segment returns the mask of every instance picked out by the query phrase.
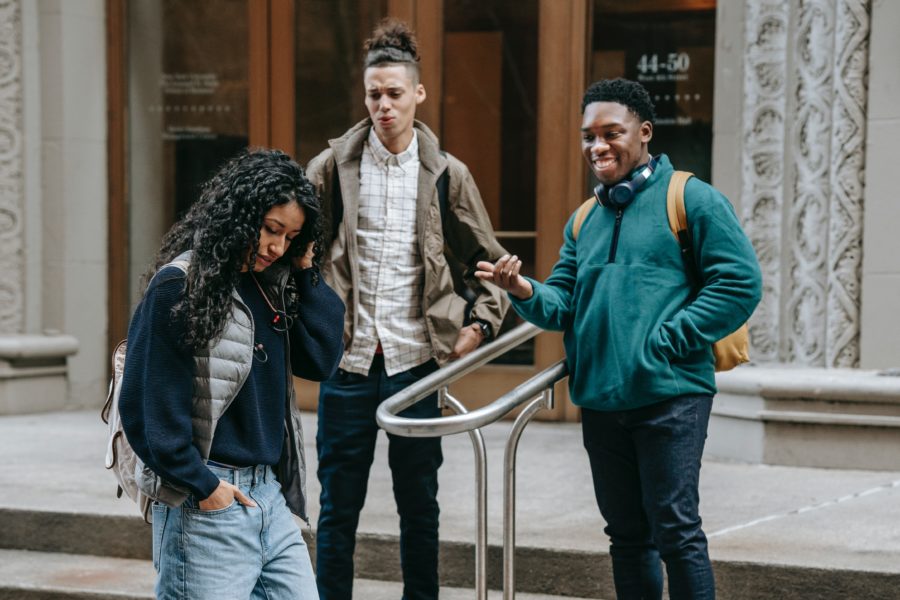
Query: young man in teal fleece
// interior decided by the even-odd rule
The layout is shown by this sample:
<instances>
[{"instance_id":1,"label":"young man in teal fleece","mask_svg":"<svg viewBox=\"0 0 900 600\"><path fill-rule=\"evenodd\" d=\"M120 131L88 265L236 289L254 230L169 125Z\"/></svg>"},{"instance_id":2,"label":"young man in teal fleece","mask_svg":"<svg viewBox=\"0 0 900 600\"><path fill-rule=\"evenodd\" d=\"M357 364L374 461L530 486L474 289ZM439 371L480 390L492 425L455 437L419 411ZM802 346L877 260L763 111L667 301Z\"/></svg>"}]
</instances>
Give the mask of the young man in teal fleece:
<instances>
[{"instance_id":1,"label":"young man in teal fleece","mask_svg":"<svg viewBox=\"0 0 900 600\"><path fill-rule=\"evenodd\" d=\"M478 276L507 290L519 315L544 329L564 331L571 400L582 409L583 442L590 460L597 502L607 525L616 591L619 599L662 598L662 560L666 565L670 598L695 600L715 597L714 580L699 514L699 471L713 396L716 392L711 345L744 324L761 298L761 276L755 253L727 199L707 183L689 178L684 195L695 264L686 265L667 221L666 194L674 168L666 155L651 157L648 146L653 132L654 106L646 90L636 82L619 79L595 82L583 97L582 151L600 184L596 191L597 203L584 220L577 238L573 233L574 214L566 225L560 257L544 284L520 275L521 259L506 255L494 264L480 261Z\"/></svg>"}]
</instances>

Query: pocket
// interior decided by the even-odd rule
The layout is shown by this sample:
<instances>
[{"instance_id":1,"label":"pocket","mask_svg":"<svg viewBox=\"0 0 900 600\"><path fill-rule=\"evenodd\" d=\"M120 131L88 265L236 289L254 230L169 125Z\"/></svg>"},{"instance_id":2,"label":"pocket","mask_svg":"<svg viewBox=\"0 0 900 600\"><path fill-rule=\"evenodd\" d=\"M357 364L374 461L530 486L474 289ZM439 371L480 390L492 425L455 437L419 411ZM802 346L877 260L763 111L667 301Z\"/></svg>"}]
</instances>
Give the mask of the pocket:
<instances>
[{"instance_id":1,"label":"pocket","mask_svg":"<svg viewBox=\"0 0 900 600\"><path fill-rule=\"evenodd\" d=\"M675 361L663 351L661 341L661 335L662 329L660 325L648 338L647 347L648 354L654 359L658 361L662 364L670 365Z\"/></svg>"},{"instance_id":2,"label":"pocket","mask_svg":"<svg viewBox=\"0 0 900 600\"><path fill-rule=\"evenodd\" d=\"M439 369L437 363L434 359L431 359L426 362L411 368L408 372L418 379L424 378Z\"/></svg>"},{"instance_id":3,"label":"pocket","mask_svg":"<svg viewBox=\"0 0 900 600\"><path fill-rule=\"evenodd\" d=\"M185 543L198 550L211 556L225 556L227 551L231 550L235 547L235 543L243 544L246 533L251 530L253 521L258 520L251 516L251 512L235 500L228 506L218 510L205 511L195 508L186 508L182 510L181 531ZM258 530L255 543L259 543ZM243 489L244 493L248 493L248 489ZM242 538L236 542L235 537Z\"/></svg>"},{"instance_id":4,"label":"pocket","mask_svg":"<svg viewBox=\"0 0 900 600\"><path fill-rule=\"evenodd\" d=\"M204 510L199 507L199 502L193 495L183 504L183 511L187 514L196 515L213 516L225 513L233 509L238 503L236 498L232 498L232 502L227 506L219 509L211 510Z\"/></svg>"},{"instance_id":5,"label":"pocket","mask_svg":"<svg viewBox=\"0 0 900 600\"><path fill-rule=\"evenodd\" d=\"M350 372L340 367L336 372L332 379L336 383L343 383L347 384L354 383L364 378L364 376L356 373Z\"/></svg>"}]
</instances>

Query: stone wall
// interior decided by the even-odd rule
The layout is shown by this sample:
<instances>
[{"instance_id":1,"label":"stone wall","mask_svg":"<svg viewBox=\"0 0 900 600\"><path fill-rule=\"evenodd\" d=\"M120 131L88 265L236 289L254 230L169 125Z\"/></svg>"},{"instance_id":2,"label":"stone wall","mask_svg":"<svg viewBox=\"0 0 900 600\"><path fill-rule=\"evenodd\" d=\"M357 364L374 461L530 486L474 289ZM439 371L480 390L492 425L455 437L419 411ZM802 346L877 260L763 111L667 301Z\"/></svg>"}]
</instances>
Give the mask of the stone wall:
<instances>
[{"instance_id":1,"label":"stone wall","mask_svg":"<svg viewBox=\"0 0 900 600\"><path fill-rule=\"evenodd\" d=\"M24 330L23 297L24 284L23 261L24 236L23 151L21 14L19 0L0 0L0 335L20 333Z\"/></svg>"},{"instance_id":2,"label":"stone wall","mask_svg":"<svg viewBox=\"0 0 900 600\"><path fill-rule=\"evenodd\" d=\"M787 3L775 0L755 0L745 3L743 75L743 134L740 144L742 186L740 202L745 227L757 250L764 276L764 298L750 325L755 360L763 362L781 362L818 367L857 367L860 362L860 322L866 126L868 50L871 6L869 0L797 0Z\"/></svg>"}]
</instances>

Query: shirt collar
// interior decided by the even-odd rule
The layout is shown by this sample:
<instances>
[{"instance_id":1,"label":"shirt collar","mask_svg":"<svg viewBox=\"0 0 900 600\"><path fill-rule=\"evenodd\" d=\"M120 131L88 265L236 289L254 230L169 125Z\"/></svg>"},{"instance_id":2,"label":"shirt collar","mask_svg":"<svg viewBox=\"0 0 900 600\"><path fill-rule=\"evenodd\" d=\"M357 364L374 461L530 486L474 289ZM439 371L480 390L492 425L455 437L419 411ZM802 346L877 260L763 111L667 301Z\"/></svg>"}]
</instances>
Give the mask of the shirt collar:
<instances>
[{"instance_id":1,"label":"shirt collar","mask_svg":"<svg viewBox=\"0 0 900 600\"><path fill-rule=\"evenodd\" d=\"M418 157L418 139L416 130L413 128L413 136L407 148L402 152L398 154L391 153L378 138L373 128L371 128L368 138L368 144L376 161L380 166L395 165L403 167L412 160Z\"/></svg>"}]
</instances>

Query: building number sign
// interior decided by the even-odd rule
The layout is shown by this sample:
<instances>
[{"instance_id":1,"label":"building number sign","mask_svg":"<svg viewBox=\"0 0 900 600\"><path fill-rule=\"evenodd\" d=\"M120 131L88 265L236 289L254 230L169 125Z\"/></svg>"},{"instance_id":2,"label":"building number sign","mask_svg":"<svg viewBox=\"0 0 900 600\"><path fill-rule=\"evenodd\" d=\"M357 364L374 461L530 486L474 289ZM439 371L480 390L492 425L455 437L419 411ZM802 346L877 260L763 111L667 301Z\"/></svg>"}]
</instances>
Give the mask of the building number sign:
<instances>
[{"instance_id":1,"label":"building number sign","mask_svg":"<svg viewBox=\"0 0 900 600\"><path fill-rule=\"evenodd\" d=\"M651 73L665 72L672 73L685 73L689 70L690 64L690 57L688 53L684 52L670 52L663 59L658 53L648 54L642 54L637 64L637 69L639 73L643 75Z\"/></svg>"}]
</instances>

